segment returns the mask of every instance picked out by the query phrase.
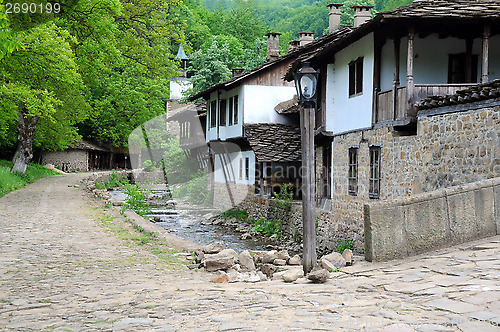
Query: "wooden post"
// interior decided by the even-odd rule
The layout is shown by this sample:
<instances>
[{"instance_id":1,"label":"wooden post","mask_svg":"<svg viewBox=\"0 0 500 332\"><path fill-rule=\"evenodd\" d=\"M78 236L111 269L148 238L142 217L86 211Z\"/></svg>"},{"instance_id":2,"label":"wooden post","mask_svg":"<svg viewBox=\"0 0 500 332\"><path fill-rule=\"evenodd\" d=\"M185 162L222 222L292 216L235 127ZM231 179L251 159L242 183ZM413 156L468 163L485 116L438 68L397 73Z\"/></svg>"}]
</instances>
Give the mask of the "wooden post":
<instances>
[{"instance_id":1,"label":"wooden post","mask_svg":"<svg viewBox=\"0 0 500 332\"><path fill-rule=\"evenodd\" d=\"M302 172L302 179L303 233L303 268L305 274L309 273L312 269L317 260L316 251L315 207L314 203L315 187L314 150L314 135L315 113L315 108L307 104L301 110L301 128Z\"/></svg>"},{"instance_id":2,"label":"wooden post","mask_svg":"<svg viewBox=\"0 0 500 332\"><path fill-rule=\"evenodd\" d=\"M466 49L465 70L465 82L467 83L471 83L476 79L472 77L472 71L473 73L472 66L472 59L473 39L471 38L467 38L466 41Z\"/></svg>"},{"instance_id":3,"label":"wooden post","mask_svg":"<svg viewBox=\"0 0 500 332\"><path fill-rule=\"evenodd\" d=\"M406 113L405 117L413 117L415 112L414 107L414 79L413 75L414 63L414 39L415 31L414 27L411 27L408 32L408 43L407 66L407 106L406 110L407 114Z\"/></svg>"},{"instance_id":4,"label":"wooden post","mask_svg":"<svg viewBox=\"0 0 500 332\"><path fill-rule=\"evenodd\" d=\"M489 46L490 28L490 24L486 24L485 23L483 32L482 49L482 68L481 83L485 83L489 81L488 72Z\"/></svg>"},{"instance_id":5,"label":"wooden post","mask_svg":"<svg viewBox=\"0 0 500 332\"><path fill-rule=\"evenodd\" d=\"M395 38L394 41L394 66L393 89L393 120L397 120L398 98L398 89L400 85L400 78L399 80L400 72L400 46L401 42L400 38Z\"/></svg>"},{"instance_id":6,"label":"wooden post","mask_svg":"<svg viewBox=\"0 0 500 332\"><path fill-rule=\"evenodd\" d=\"M374 55L374 89L372 111L373 109L372 118L372 125L379 121L378 111L379 113L378 106L378 96L380 91L381 71L381 62L382 42L379 36L375 36Z\"/></svg>"}]
</instances>

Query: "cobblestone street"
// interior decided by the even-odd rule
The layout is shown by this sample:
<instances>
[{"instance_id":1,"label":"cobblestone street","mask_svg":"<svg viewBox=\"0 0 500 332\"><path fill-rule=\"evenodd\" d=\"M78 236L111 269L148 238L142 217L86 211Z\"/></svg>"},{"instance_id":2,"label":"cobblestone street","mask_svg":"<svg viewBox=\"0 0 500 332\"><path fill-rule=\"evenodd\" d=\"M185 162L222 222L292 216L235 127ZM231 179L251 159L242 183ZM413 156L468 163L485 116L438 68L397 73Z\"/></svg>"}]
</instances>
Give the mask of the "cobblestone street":
<instances>
[{"instance_id":1,"label":"cobblestone street","mask_svg":"<svg viewBox=\"0 0 500 332\"><path fill-rule=\"evenodd\" d=\"M358 262L335 273L325 284L311 284L304 277L289 285L279 280L254 283L211 283L209 273L192 271L174 261L164 260L138 245L129 245L103 225L102 205L84 191L79 182L89 174L72 174L42 179L0 199L0 329L13 331L221 331L500 331L500 236L409 259L382 263Z\"/></svg>"}]
</instances>

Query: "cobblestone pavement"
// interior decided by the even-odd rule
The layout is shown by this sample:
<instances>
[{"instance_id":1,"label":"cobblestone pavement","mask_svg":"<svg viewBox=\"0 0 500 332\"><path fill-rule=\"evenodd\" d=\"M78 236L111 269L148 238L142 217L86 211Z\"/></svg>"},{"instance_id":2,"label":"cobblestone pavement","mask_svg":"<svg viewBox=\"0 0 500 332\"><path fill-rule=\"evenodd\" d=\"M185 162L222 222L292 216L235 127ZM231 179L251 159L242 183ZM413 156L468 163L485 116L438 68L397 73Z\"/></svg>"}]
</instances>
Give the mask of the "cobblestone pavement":
<instances>
[{"instance_id":1,"label":"cobblestone pavement","mask_svg":"<svg viewBox=\"0 0 500 332\"><path fill-rule=\"evenodd\" d=\"M174 331L184 330L193 331L381 331L500 331L500 236L410 259L385 263L360 262L336 274L325 284L310 284L304 278L293 284L273 281L252 284L244 283L216 284L209 282L210 274L192 271L161 259L139 245L128 245L99 222L98 203L80 188L71 187L86 175L76 174L42 179L24 189L9 194L0 199L0 330L28 331L139 331L143 330Z\"/></svg>"}]
</instances>

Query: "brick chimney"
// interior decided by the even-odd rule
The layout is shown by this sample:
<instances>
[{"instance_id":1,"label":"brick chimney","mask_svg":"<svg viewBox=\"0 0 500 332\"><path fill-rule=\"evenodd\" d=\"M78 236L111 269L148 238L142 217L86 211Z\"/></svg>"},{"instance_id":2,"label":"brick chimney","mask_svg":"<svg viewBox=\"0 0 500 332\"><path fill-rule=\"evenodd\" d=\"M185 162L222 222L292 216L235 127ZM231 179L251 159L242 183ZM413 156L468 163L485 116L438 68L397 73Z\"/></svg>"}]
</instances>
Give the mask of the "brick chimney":
<instances>
[{"instance_id":1,"label":"brick chimney","mask_svg":"<svg viewBox=\"0 0 500 332\"><path fill-rule=\"evenodd\" d=\"M236 77L241 75L244 71L244 68L232 68L232 77Z\"/></svg>"},{"instance_id":2,"label":"brick chimney","mask_svg":"<svg viewBox=\"0 0 500 332\"><path fill-rule=\"evenodd\" d=\"M299 32L299 46L303 46L313 41L314 39L314 33L312 32Z\"/></svg>"},{"instance_id":3,"label":"brick chimney","mask_svg":"<svg viewBox=\"0 0 500 332\"><path fill-rule=\"evenodd\" d=\"M279 57L279 36L282 34L278 33L271 32L266 34L267 38L267 61L273 60Z\"/></svg>"},{"instance_id":4,"label":"brick chimney","mask_svg":"<svg viewBox=\"0 0 500 332\"><path fill-rule=\"evenodd\" d=\"M289 42L289 47L288 51L290 52L298 48L299 46L299 40L293 40Z\"/></svg>"},{"instance_id":5,"label":"brick chimney","mask_svg":"<svg viewBox=\"0 0 500 332\"><path fill-rule=\"evenodd\" d=\"M354 23L353 25L355 29L366 22L371 19L371 8L373 8L373 6L364 6L361 5L357 6L353 6L350 8L354 9Z\"/></svg>"},{"instance_id":6,"label":"brick chimney","mask_svg":"<svg viewBox=\"0 0 500 332\"><path fill-rule=\"evenodd\" d=\"M326 6L329 8L329 33L339 29L340 28L341 16L341 12L340 10L343 5L344 4L335 3L331 3Z\"/></svg>"}]
</instances>

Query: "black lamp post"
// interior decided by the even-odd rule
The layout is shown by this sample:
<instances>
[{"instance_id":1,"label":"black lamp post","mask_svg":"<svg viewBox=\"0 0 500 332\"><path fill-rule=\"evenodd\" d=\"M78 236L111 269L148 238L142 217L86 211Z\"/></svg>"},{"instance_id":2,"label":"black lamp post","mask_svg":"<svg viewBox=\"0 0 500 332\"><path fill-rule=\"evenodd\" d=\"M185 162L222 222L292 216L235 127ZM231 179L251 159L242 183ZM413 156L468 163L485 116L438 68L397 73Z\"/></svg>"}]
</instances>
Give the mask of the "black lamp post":
<instances>
[{"instance_id":1,"label":"black lamp post","mask_svg":"<svg viewBox=\"0 0 500 332\"><path fill-rule=\"evenodd\" d=\"M317 260L316 251L315 207L314 198L315 193L314 144L315 115L316 101L316 91L319 72L313 69L307 61L294 75L297 92L300 103L304 106L301 110L301 140L302 162L302 190L303 222L303 269L306 274L310 272Z\"/></svg>"}]
</instances>

